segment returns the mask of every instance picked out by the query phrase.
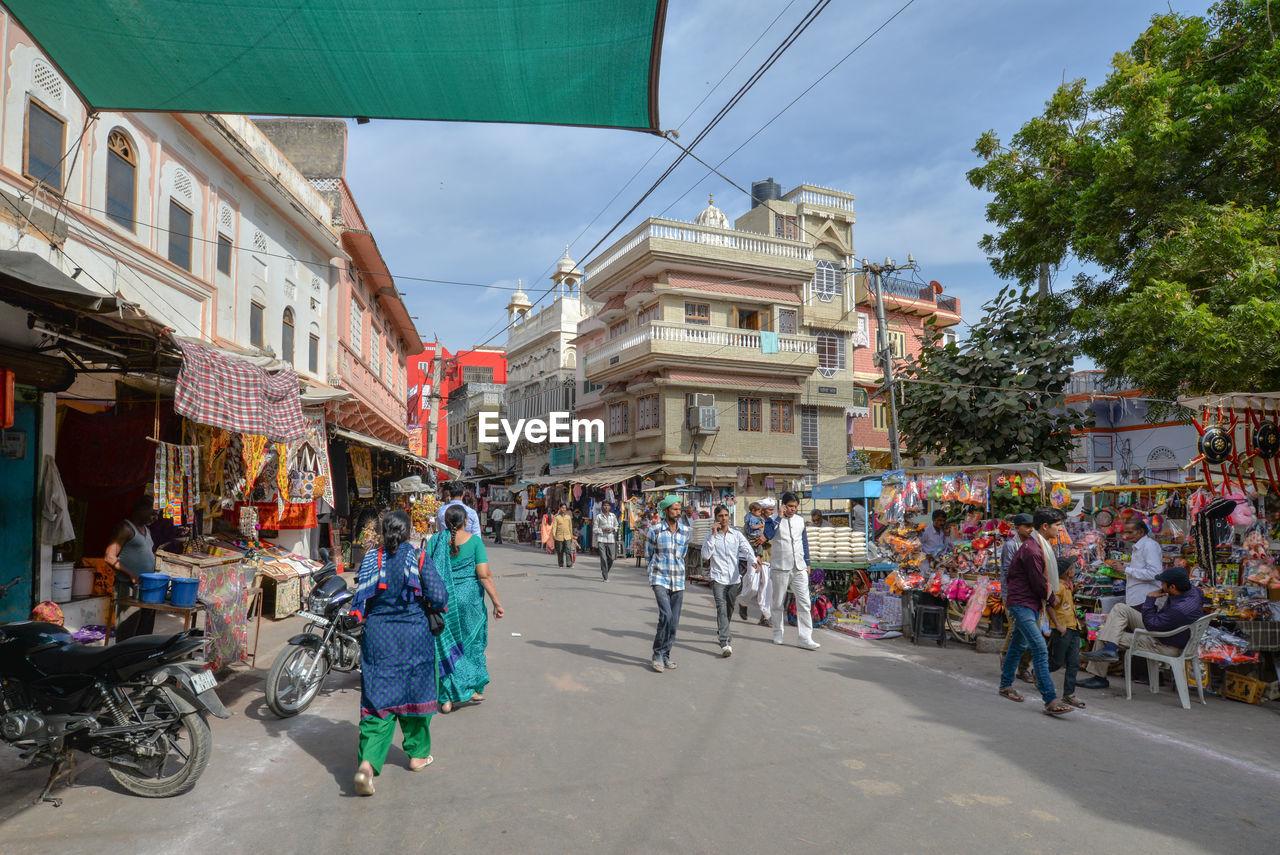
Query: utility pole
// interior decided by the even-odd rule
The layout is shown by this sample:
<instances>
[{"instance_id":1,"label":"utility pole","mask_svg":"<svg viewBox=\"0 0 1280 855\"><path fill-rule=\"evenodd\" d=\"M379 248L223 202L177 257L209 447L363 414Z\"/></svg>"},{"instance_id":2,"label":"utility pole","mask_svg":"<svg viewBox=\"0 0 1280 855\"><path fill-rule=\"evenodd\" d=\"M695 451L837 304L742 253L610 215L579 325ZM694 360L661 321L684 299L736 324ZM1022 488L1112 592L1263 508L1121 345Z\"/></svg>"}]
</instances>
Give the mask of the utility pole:
<instances>
[{"instance_id":1,"label":"utility pole","mask_svg":"<svg viewBox=\"0 0 1280 855\"><path fill-rule=\"evenodd\" d=\"M443 347L437 340L435 354L433 360L432 373L431 397L432 401L429 419L429 438L427 459L434 464L437 460L438 446L438 431L441 394L440 390L443 376Z\"/></svg>"},{"instance_id":2,"label":"utility pole","mask_svg":"<svg viewBox=\"0 0 1280 855\"><path fill-rule=\"evenodd\" d=\"M894 394L893 357L889 340L883 294L883 276L902 270L916 270L917 266L913 256L908 254L908 264L896 266L892 258L886 258L882 264L873 264L862 258L861 267L867 274L874 288L877 323L877 346L884 375L884 382L880 393L887 395L888 410L890 418L889 435L892 469L902 469L898 424L897 403Z\"/></svg>"}]
</instances>

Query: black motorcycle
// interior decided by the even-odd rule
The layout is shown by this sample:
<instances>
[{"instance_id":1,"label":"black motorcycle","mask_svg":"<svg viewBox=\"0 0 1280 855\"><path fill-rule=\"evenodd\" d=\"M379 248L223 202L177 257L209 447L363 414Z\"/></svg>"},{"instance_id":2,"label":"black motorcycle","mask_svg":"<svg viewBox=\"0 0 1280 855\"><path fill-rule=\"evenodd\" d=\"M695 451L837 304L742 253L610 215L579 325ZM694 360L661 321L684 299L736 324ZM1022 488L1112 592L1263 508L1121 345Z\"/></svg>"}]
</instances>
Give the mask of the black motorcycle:
<instances>
[{"instance_id":1,"label":"black motorcycle","mask_svg":"<svg viewBox=\"0 0 1280 855\"><path fill-rule=\"evenodd\" d=\"M294 716L306 710L314 700L330 670L349 672L359 668L362 625L357 618L349 613L355 595L336 571L336 566L328 558L327 550L321 550L326 564L312 575L312 587L304 608L295 615L308 621L305 632L292 637L273 663L267 677L266 702L269 709L282 718Z\"/></svg>"},{"instance_id":2,"label":"black motorcycle","mask_svg":"<svg viewBox=\"0 0 1280 855\"><path fill-rule=\"evenodd\" d=\"M196 657L207 643L198 629L167 635L138 636L106 647L93 647L75 643L66 628L41 621L0 624L0 738L21 750L23 759L52 760L51 774L37 801L62 802L48 796L58 778L73 775L74 750L104 759L113 778L132 794L155 798L176 796L191 790L204 770L211 754L212 736L205 716L231 717L215 693L216 679Z\"/></svg>"}]
</instances>

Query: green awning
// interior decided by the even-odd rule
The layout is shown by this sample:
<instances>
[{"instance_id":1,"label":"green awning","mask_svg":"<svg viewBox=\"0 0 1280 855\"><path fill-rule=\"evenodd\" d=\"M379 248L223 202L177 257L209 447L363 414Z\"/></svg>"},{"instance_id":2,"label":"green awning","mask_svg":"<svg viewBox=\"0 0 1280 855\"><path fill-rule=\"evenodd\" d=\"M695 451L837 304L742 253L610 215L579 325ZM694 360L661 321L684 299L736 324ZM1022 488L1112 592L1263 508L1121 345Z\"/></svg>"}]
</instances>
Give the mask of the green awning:
<instances>
[{"instance_id":1,"label":"green awning","mask_svg":"<svg viewBox=\"0 0 1280 855\"><path fill-rule=\"evenodd\" d=\"M100 110L227 113L261 115L357 117L579 125L658 131L657 95L660 53L667 0L55 0L3 0L10 11L39 44L90 107Z\"/></svg>"}]
</instances>

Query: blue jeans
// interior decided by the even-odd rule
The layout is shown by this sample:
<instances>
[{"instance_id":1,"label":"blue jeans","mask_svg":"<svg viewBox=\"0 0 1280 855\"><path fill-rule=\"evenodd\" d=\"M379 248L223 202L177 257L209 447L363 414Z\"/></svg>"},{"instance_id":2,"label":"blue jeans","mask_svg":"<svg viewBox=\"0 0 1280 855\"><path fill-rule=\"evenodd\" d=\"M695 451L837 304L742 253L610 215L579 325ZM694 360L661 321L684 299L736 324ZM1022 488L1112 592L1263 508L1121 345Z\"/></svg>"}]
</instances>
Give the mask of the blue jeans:
<instances>
[{"instance_id":1,"label":"blue jeans","mask_svg":"<svg viewBox=\"0 0 1280 855\"><path fill-rule=\"evenodd\" d=\"M671 649L677 632L683 599L683 590L673 591L661 585L653 585L653 589L658 607L659 614L657 628L653 645L653 655L664 662L669 661Z\"/></svg>"},{"instance_id":2,"label":"blue jeans","mask_svg":"<svg viewBox=\"0 0 1280 855\"><path fill-rule=\"evenodd\" d=\"M1038 688L1046 706L1057 698L1049 672L1047 645L1039 627L1039 614L1037 610L1024 606L1010 606L1007 611L1014 622L1013 637L1004 658L1000 683L1001 690L1012 686L1018 664L1024 650L1030 649L1034 672Z\"/></svg>"}]
</instances>

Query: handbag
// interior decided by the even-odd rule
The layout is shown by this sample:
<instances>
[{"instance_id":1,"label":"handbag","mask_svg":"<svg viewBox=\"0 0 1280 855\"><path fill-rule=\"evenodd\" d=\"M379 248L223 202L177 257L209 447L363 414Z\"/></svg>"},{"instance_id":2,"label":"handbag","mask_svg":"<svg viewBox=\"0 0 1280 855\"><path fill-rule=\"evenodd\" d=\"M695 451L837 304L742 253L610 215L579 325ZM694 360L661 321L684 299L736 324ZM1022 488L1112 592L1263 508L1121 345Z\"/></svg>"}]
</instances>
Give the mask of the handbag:
<instances>
[{"instance_id":1,"label":"handbag","mask_svg":"<svg viewBox=\"0 0 1280 855\"><path fill-rule=\"evenodd\" d=\"M420 601L423 610L427 618L429 631L432 636L440 636L444 630L444 611L433 608L429 603L425 594ZM419 561L420 581L424 578L423 574L426 554L426 550L422 549L419 553Z\"/></svg>"}]
</instances>

